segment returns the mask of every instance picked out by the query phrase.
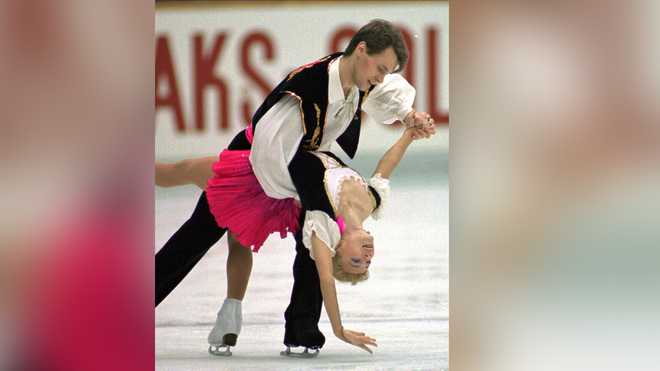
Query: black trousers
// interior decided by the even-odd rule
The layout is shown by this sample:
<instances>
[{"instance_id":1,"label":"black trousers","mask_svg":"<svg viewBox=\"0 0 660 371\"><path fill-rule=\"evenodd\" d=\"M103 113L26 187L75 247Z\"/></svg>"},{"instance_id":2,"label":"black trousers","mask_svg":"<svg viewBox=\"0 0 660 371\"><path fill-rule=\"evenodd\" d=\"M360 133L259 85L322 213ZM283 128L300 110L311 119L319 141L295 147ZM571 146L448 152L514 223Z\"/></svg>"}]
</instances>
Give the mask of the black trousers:
<instances>
[{"instance_id":1,"label":"black trousers","mask_svg":"<svg viewBox=\"0 0 660 371\"><path fill-rule=\"evenodd\" d=\"M155 259L155 280L156 284L155 303L157 307L186 276L207 252L224 234L227 230L219 227L210 211L205 191L201 196L190 218L183 224L157 253Z\"/></svg>"},{"instance_id":2,"label":"black trousers","mask_svg":"<svg viewBox=\"0 0 660 371\"><path fill-rule=\"evenodd\" d=\"M319 321L323 302L320 286L320 281L315 262L311 259L309 251L304 245L302 241L302 226L304 225L304 218L305 212L301 212L301 219L299 224L301 228L295 235L296 247L296 254L293 266L293 271L294 281L289 304L285 312L285 318L288 329L301 326L307 327L312 326L317 326Z\"/></svg>"}]
</instances>

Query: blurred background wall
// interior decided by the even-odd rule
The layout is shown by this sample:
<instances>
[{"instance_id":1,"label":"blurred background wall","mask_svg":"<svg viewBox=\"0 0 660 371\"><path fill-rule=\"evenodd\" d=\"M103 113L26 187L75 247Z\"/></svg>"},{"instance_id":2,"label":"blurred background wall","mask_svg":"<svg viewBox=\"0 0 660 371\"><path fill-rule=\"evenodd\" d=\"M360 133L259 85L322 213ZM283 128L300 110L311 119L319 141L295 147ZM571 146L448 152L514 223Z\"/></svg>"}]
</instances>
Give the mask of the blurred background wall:
<instances>
[{"instance_id":1,"label":"blurred background wall","mask_svg":"<svg viewBox=\"0 0 660 371\"><path fill-rule=\"evenodd\" d=\"M449 6L447 1L338 2L286 1L246 2L200 1L159 1L156 5L156 98L156 159L171 160L192 156L217 154L248 121L270 90L292 69L336 51L343 50L354 33L371 19L383 18L393 22L401 28L409 50L410 63L402 73L417 89L415 109L431 112L441 128L441 135L415 145L413 150L448 152L448 117L449 101L448 88ZM382 152L400 131L367 121L360 143L360 153Z\"/></svg>"}]
</instances>

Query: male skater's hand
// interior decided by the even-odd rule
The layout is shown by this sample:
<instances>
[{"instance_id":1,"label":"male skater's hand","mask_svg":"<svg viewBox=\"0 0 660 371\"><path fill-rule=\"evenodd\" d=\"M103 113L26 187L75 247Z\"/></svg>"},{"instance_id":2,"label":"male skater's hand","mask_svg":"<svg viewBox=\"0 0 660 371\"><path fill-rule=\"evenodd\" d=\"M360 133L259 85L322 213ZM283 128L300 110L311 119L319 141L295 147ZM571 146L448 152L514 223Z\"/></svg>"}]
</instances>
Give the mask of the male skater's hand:
<instances>
[{"instance_id":1,"label":"male skater's hand","mask_svg":"<svg viewBox=\"0 0 660 371\"><path fill-rule=\"evenodd\" d=\"M366 335L362 332L358 332L346 329L342 329L342 333L341 336L338 336L341 340L358 347L372 354L373 352L367 345L377 347L376 339L370 337Z\"/></svg>"}]
</instances>

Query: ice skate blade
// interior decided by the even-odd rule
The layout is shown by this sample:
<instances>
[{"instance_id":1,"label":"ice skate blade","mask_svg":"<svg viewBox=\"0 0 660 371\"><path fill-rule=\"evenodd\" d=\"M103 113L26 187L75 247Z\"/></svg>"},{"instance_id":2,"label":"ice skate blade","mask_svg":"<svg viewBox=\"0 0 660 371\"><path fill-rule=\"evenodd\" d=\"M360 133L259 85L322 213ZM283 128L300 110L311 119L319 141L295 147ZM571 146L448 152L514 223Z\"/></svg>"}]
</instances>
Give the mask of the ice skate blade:
<instances>
[{"instance_id":1,"label":"ice skate blade","mask_svg":"<svg viewBox=\"0 0 660 371\"><path fill-rule=\"evenodd\" d=\"M218 356L232 356L232 352L230 350L230 346L226 345L209 345L208 351L211 355Z\"/></svg>"},{"instance_id":2,"label":"ice skate blade","mask_svg":"<svg viewBox=\"0 0 660 371\"><path fill-rule=\"evenodd\" d=\"M318 355L320 351L317 347L317 349L313 349L313 352L309 352L310 348L306 348L303 352L299 353L295 352L292 352L290 347L286 347L288 348L285 350L280 352L280 355L283 356L294 358L316 358Z\"/></svg>"}]
</instances>

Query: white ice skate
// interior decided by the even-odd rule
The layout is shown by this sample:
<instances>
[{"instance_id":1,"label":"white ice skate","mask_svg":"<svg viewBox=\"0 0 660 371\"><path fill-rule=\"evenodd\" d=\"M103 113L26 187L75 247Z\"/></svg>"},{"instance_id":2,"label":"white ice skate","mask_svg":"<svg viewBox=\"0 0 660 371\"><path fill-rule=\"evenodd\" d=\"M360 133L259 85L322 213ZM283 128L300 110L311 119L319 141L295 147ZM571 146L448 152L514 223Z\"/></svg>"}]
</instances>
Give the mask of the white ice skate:
<instances>
[{"instance_id":1,"label":"white ice skate","mask_svg":"<svg viewBox=\"0 0 660 371\"><path fill-rule=\"evenodd\" d=\"M286 350L280 352L280 355L283 356L295 358L313 358L317 357L321 349L317 348L312 348L304 347L304 351L300 352L295 352L291 351L291 347L287 345ZM311 348L312 352L309 351Z\"/></svg>"},{"instance_id":2,"label":"white ice skate","mask_svg":"<svg viewBox=\"0 0 660 371\"><path fill-rule=\"evenodd\" d=\"M216 322L208 337L209 349L209 353L216 356L231 356L230 346L236 346L237 338L240 333L242 322L242 318L241 301L235 299L227 298L224 302L217 315Z\"/></svg>"}]
</instances>

